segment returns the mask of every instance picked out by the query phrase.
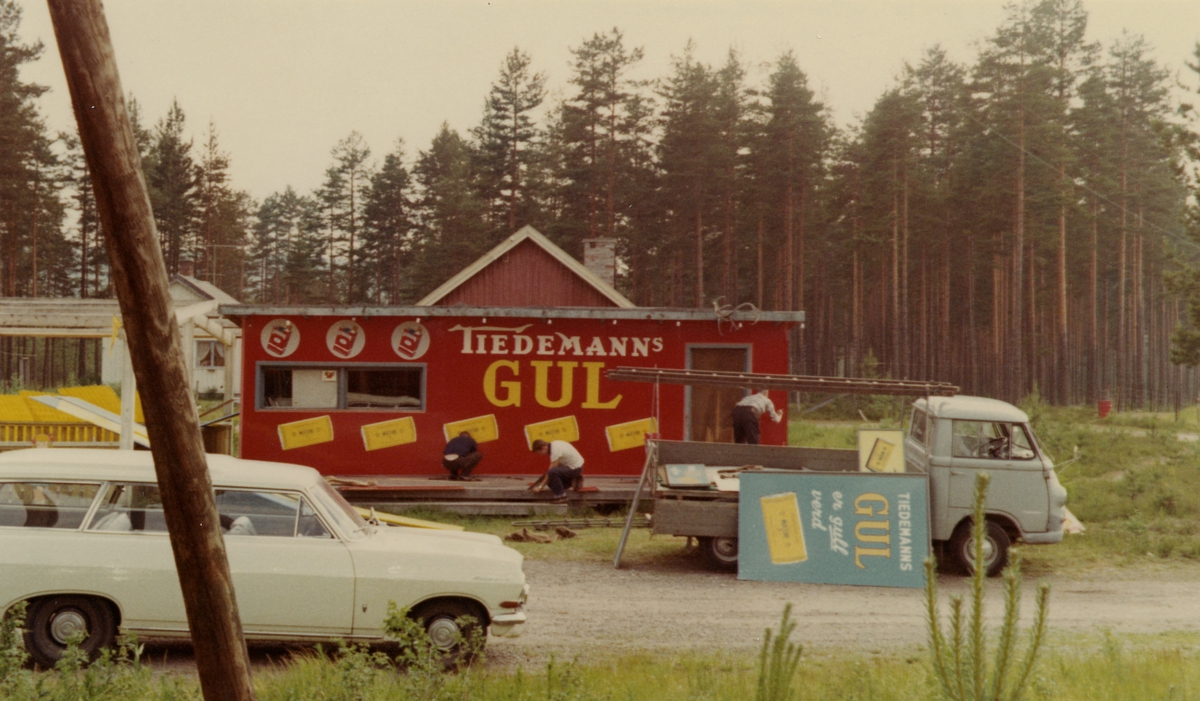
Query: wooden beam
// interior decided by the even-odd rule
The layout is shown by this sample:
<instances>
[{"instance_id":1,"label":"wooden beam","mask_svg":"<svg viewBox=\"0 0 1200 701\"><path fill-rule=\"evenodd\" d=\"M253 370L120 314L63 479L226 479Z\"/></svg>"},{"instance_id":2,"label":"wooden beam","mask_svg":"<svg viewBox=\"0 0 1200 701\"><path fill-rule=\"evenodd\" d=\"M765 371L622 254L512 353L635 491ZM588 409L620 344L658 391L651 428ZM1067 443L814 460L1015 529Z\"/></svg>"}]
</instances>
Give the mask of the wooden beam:
<instances>
[{"instance_id":1,"label":"wooden beam","mask_svg":"<svg viewBox=\"0 0 1200 701\"><path fill-rule=\"evenodd\" d=\"M606 371L606 377L611 380L693 385L706 385L808 392L912 396L954 396L959 388L948 383L882 379L748 373L716 371L667 369L620 366Z\"/></svg>"},{"instance_id":2,"label":"wooden beam","mask_svg":"<svg viewBox=\"0 0 1200 701\"><path fill-rule=\"evenodd\" d=\"M165 268L134 137L124 99L108 27L100 0L47 0L93 187L126 335L143 402L165 516L191 632L200 684L206 700L254 700L247 653L201 438L197 412L189 386Z\"/></svg>"}]
</instances>

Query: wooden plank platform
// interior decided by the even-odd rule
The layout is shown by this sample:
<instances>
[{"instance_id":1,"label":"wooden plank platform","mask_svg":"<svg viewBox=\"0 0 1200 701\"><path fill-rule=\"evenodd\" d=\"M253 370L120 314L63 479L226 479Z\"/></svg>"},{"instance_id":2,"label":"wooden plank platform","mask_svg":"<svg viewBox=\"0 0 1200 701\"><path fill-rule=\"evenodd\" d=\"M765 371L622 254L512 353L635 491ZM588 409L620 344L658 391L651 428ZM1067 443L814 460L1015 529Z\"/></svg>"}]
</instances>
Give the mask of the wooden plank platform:
<instances>
[{"instance_id":1,"label":"wooden plank platform","mask_svg":"<svg viewBox=\"0 0 1200 701\"><path fill-rule=\"evenodd\" d=\"M439 510L476 515L551 515L568 513L572 509L593 508L604 510L628 507L638 486L638 476L593 476L584 472L585 486L580 492L568 492L569 504L550 504L550 492L534 494L527 489L537 479L537 475L478 475L480 481L451 481L445 475L427 476L373 476L329 477L329 481L348 501L357 506L374 507L382 511L400 512L417 508Z\"/></svg>"}]
</instances>

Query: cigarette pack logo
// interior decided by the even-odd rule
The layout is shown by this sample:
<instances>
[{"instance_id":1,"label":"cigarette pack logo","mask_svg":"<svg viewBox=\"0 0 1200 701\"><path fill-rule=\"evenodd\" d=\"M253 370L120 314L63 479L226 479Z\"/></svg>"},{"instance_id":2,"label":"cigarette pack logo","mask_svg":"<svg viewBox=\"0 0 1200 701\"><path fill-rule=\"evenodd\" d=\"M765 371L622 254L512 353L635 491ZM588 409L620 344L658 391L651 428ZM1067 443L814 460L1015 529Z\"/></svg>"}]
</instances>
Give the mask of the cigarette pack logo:
<instances>
[{"instance_id":1,"label":"cigarette pack logo","mask_svg":"<svg viewBox=\"0 0 1200 701\"><path fill-rule=\"evenodd\" d=\"M358 355L366 344L365 331L354 320L341 320L332 324L327 333L326 338L327 346L332 354L341 359L349 359Z\"/></svg>"},{"instance_id":2,"label":"cigarette pack logo","mask_svg":"<svg viewBox=\"0 0 1200 701\"><path fill-rule=\"evenodd\" d=\"M429 334L423 325L415 321L410 321L399 324L393 332L391 340L391 347L398 356L405 360L414 360L423 356L428 350L430 343Z\"/></svg>"},{"instance_id":3,"label":"cigarette pack logo","mask_svg":"<svg viewBox=\"0 0 1200 701\"><path fill-rule=\"evenodd\" d=\"M300 332L290 320L280 318L272 320L265 325L261 333L261 343L264 350L270 355L277 358L289 357L298 347L300 340Z\"/></svg>"}]
</instances>

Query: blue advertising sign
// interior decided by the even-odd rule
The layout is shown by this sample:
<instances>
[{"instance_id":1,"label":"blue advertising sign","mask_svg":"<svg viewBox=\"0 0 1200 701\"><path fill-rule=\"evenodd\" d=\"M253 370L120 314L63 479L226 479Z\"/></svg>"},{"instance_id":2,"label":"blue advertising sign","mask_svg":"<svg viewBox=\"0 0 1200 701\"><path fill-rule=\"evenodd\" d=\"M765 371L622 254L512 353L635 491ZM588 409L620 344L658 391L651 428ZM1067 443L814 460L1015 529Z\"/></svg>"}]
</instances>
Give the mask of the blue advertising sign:
<instances>
[{"instance_id":1,"label":"blue advertising sign","mask_svg":"<svg viewBox=\"0 0 1200 701\"><path fill-rule=\"evenodd\" d=\"M738 579L921 588L925 583L923 562L929 553L930 538L927 477L919 474L827 473L779 471L745 471L740 474Z\"/></svg>"}]
</instances>

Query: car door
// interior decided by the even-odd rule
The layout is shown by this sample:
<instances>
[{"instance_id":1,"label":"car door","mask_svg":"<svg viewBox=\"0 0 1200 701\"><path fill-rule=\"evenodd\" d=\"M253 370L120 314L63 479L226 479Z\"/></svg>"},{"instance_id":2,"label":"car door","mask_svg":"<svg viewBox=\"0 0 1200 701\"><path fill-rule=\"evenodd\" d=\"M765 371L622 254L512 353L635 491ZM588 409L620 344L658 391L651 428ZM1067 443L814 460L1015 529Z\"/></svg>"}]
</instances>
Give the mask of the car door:
<instances>
[{"instance_id":1,"label":"car door","mask_svg":"<svg viewBox=\"0 0 1200 701\"><path fill-rule=\"evenodd\" d=\"M248 634L279 634L325 636L346 636L352 633L354 597L354 567L345 543L337 539L314 512L305 497L296 492L246 489L217 489L216 499L225 535L225 542L244 630Z\"/></svg>"},{"instance_id":2,"label":"car door","mask_svg":"<svg viewBox=\"0 0 1200 701\"><path fill-rule=\"evenodd\" d=\"M953 429L948 502L951 508L969 511L972 507L976 474L986 470L991 477L986 504L987 511L1008 514L1015 519L1023 532L1043 532L1047 530L1048 494L1044 479L1042 462L1038 459L1026 428L1021 424L987 421L953 420Z\"/></svg>"},{"instance_id":3,"label":"car door","mask_svg":"<svg viewBox=\"0 0 1200 701\"><path fill-rule=\"evenodd\" d=\"M80 541L92 553L103 553L103 557L81 557L78 561L84 570L73 573L76 581L89 581L92 590L110 595L121 607L122 627L146 633L186 633L188 629L185 610L174 558L163 515L158 486L150 483L114 482L107 485Z\"/></svg>"}]
</instances>

